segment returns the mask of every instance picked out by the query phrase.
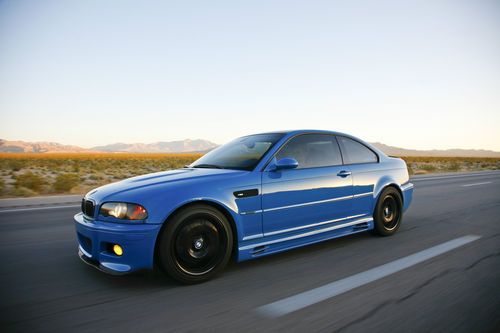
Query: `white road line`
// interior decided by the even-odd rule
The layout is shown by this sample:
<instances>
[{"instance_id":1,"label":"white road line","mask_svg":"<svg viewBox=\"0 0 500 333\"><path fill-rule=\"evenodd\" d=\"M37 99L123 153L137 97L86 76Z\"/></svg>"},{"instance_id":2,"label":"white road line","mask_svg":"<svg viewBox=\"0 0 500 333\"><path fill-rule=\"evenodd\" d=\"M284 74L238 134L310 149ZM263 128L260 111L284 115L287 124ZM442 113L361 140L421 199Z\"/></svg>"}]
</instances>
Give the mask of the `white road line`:
<instances>
[{"instance_id":1,"label":"white road line","mask_svg":"<svg viewBox=\"0 0 500 333\"><path fill-rule=\"evenodd\" d=\"M0 210L0 213L13 212L33 211L38 210L58 209L67 208L73 208L80 207L80 205L66 205L64 206L60 206L40 207L26 208L12 209Z\"/></svg>"},{"instance_id":2,"label":"white road line","mask_svg":"<svg viewBox=\"0 0 500 333\"><path fill-rule=\"evenodd\" d=\"M463 187L467 187L481 185L493 183L491 181L489 182L484 182L478 183L468 184L460 185Z\"/></svg>"},{"instance_id":3,"label":"white road line","mask_svg":"<svg viewBox=\"0 0 500 333\"><path fill-rule=\"evenodd\" d=\"M479 239L482 236L468 235L463 237L457 238L433 247L368 270L305 292L262 306L256 309L257 312L268 317L277 317L288 314L317 303L344 293L356 288L380 279L452 250Z\"/></svg>"},{"instance_id":4,"label":"white road line","mask_svg":"<svg viewBox=\"0 0 500 333\"><path fill-rule=\"evenodd\" d=\"M444 179L461 178L471 177L484 176L496 175L500 175L500 173L494 171L494 172L481 173L477 174L463 174L459 175L439 176L430 177L414 178L410 178L411 182L419 181L436 180Z\"/></svg>"}]
</instances>

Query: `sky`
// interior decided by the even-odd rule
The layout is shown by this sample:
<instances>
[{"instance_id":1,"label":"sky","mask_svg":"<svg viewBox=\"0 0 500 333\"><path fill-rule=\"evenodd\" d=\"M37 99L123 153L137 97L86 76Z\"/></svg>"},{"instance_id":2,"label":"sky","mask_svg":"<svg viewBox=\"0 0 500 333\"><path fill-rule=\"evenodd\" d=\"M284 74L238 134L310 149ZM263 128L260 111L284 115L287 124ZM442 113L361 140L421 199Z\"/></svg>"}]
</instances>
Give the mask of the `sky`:
<instances>
[{"instance_id":1,"label":"sky","mask_svg":"<svg viewBox=\"0 0 500 333\"><path fill-rule=\"evenodd\" d=\"M500 2L492 0L352 1L233 1L91 1L0 0L0 138L9 140L50 141L87 147L118 142L151 142L201 138L220 144L242 135L267 131L307 128L335 130L355 135L367 141L414 149L442 149L455 148L500 150Z\"/></svg>"}]
</instances>

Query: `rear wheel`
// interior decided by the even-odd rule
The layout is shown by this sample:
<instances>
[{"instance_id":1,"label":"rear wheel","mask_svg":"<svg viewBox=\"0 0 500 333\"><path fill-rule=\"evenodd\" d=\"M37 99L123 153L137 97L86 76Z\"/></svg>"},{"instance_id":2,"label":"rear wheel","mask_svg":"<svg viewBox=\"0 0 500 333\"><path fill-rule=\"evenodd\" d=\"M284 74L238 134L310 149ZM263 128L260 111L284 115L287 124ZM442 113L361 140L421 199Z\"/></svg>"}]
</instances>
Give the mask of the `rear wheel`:
<instances>
[{"instance_id":1,"label":"rear wheel","mask_svg":"<svg viewBox=\"0 0 500 333\"><path fill-rule=\"evenodd\" d=\"M230 225L225 216L220 211L209 205L197 204L186 208L175 214L167 223L160 236L159 245L157 249L160 267L177 281L187 284L199 283L208 280L224 269L230 258L232 251L233 238Z\"/></svg>"},{"instance_id":2,"label":"rear wheel","mask_svg":"<svg viewBox=\"0 0 500 333\"><path fill-rule=\"evenodd\" d=\"M379 197L374 214L374 232L383 236L389 236L395 233L400 227L402 219L402 199L400 194L394 187L388 187L383 190Z\"/></svg>"}]
</instances>

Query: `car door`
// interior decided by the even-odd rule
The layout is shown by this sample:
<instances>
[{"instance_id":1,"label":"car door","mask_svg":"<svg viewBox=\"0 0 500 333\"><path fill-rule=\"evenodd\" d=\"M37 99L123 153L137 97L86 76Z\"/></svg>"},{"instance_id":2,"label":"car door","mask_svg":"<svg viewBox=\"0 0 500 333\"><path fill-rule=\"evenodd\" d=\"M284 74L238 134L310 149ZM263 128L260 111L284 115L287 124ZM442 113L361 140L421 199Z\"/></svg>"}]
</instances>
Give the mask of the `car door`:
<instances>
[{"instance_id":1,"label":"car door","mask_svg":"<svg viewBox=\"0 0 500 333\"><path fill-rule=\"evenodd\" d=\"M291 139L278 151L273 160L277 161L283 158L292 158L298 161L298 167L294 169L280 170L272 170L272 165L267 167L262 174L262 201L263 231L265 236L295 231L335 223L351 214L352 208L352 181L349 170L343 165L340 149L335 136L326 134L301 134Z\"/></svg>"},{"instance_id":2,"label":"car door","mask_svg":"<svg viewBox=\"0 0 500 333\"><path fill-rule=\"evenodd\" d=\"M358 216L365 215L372 215L374 207L373 193L375 184L380 176L380 168L378 155L368 147L362 143L354 139L342 136L338 136L337 138L340 145L345 164L349 167L352 174L353 188L353 199L352 204L353 214Z\"/></svg>"}]
</instances>

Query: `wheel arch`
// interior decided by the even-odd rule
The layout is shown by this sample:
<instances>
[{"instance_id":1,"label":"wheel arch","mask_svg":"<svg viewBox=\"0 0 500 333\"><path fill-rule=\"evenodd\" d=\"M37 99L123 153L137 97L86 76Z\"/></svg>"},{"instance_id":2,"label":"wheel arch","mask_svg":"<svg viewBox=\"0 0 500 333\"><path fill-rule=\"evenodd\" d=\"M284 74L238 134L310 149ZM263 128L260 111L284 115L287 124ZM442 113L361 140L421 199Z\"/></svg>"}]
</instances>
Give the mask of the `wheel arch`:
<instances>
[{"instance_id":1,"label":"wheel arch","mask_svg":"<svg viewBox=\"0 0 500 333\"><path fill-rule=\"evenodd\" d=\"M386 188L391 187L395 188L398 192L401 198L401 199L404 206L404 197L403 192L400 186L394 179L388 178L382 178L376 185L374 189L374 200L375 204L377 203L381 194Z\"/></svg>"},{"instance_id":2,"label":"wheel arch","mask_svg":"<svg viewBox=\"0 0 500 333\"><path fill-rule=\"evenodd\" d=\"M395 183L392 183L385 185L382 189L378 194L377 199L377 201L379 197L383 190L387 189L387 188L391 187L395 189L396 189L400 196L402 202L404 205L404 198L403 193L400 187Z\"/></svg>"},{"instance_id":3,"label":"wheel arch","mask_svg":"<svg viewBox=\"0 0 500 333\"><path fill-rule=\"evenodd\" d=\"M154 252L154 261L156 266L158 258L158 250L159 238L161 237L162 233L168 222L176 213L191 206L194 206L200 204L204 204L212 207L216 209L224 215L227 219L230 225L233 236L233 247L231 255L233 259L238 249L238 230L234 216L231 213L229 208L222 204L218 202L212 200L206 199L201 199L183 203L170 212L165 219L158 233L155 241Z\"/></svg>"}]
</instances>

